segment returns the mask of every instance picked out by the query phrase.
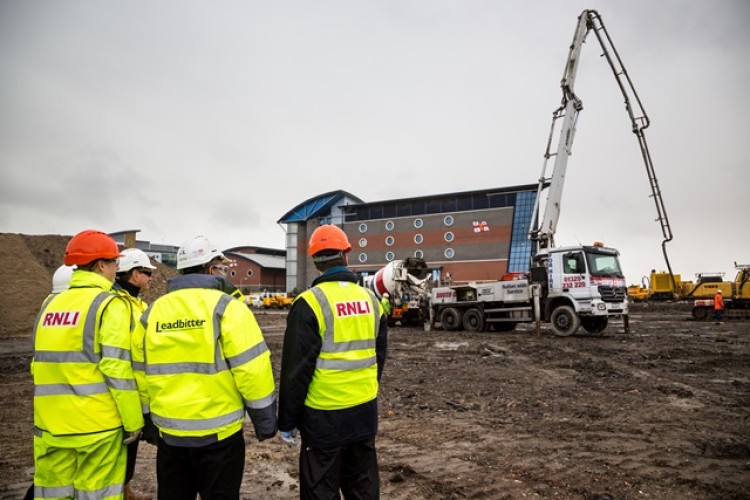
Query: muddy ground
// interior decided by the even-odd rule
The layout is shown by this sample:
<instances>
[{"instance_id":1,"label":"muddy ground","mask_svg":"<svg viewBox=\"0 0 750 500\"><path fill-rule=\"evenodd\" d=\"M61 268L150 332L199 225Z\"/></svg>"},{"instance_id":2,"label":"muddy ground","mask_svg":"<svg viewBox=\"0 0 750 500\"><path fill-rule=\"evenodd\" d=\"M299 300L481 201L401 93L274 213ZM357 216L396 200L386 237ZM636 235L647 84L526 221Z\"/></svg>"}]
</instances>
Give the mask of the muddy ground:
<instances>
[{"instance_id":1,"label":"muddy ground","mask_svg":"<svg viewBox=\"0 0 750 500\"><path fill-rule=\"evenodd\" d=\"M622 333L621 324L609 328L603 336L558 338L543 330L541 338L523 325L513 333L452 333L400 328L391 328L389 355L380 392L381 430L377 441L383 499L531 498L592 499L750 499L750 323L728 322L722 325L691 321L687 309L636 305L631 318L631 333ZM32 474L32 384L28 371L31 349L24 335L0 338L0 440L4 447L0 462L0 498L21 498ZM298 497L296 452L277 439L259 444L247 431L247 456L242 498L283 499ZM133 486L139 492L155 492L155 448L142 442ZM274 367L278 372L283 335L284 313L256 313L273 354Z\"/></svg>"}]
</instances>

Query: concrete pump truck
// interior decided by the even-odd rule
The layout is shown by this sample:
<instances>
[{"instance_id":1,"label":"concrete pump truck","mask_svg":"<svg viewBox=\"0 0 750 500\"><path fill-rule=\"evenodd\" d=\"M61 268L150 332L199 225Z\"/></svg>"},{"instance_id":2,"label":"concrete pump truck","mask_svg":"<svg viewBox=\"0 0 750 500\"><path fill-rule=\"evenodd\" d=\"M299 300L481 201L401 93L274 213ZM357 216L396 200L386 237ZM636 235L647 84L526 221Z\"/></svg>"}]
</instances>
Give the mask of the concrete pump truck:
<instances>
[{"instance_id":1,"label":"concrete pump truck","mask_svg":"<svg viewBox=\"0 0 750 500\"><path fill-rule=\"evenodd\" d=\"M604 332L611 318L623 318L624 331L628 332L628 307L626 282L620 266L618 250L596 243L586 246L555 247L554 240L558 222L567 162L570 155L578 116L584 106L573 90L581 50L588 34L594 34L617 81L642 152L664 238L662 248L671 275L665 244L673 238L644 134L650 123L639 98L598 13L593 10L584 10L579 17L562 80L562 104L554 112L529 233L532 244L530 272L526 274L509 273L507 280L472 284L437 287L430 290L429 305L430 325L440 324L444 330L482 331L488 329L511 332L519 322L536 322L538 333L542 322L548 322L556 336L568 336L577 332L581 326L592 335ZM552 150L552 141L558 120L562 120L556 152ZM540 218L540 201L544 189L548 189L544 210ZM554 158L554 164L550 177L546 173L550 158Z\"/></svg>"}]
</instances>

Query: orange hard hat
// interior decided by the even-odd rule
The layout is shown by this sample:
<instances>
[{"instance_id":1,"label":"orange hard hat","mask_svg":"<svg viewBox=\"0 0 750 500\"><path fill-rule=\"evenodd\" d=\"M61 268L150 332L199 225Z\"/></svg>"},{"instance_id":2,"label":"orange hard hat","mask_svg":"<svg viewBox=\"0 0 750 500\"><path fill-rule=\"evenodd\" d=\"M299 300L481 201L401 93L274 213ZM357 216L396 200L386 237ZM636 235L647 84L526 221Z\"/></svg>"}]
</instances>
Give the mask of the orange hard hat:
<instances>
[{"instance_id":1,"label":"orange hard hat","mask_svg":"<svg viewBox=\"0 0 750 500\"><path fill-rule=\"evenodd\" d=\"M64 257L64 264L69 266L74 265L84 265L98 259L116 259L121 256L117 244L110 236L103 232L95 230L84 230L74 236L69 242L66 249Z\"/></svg>"},{"instance_id":2,"label":"orange hard hat","mask_svg":"<svg viewBox=\"0 0 750 500\"><path fill-rule=\"evenodd\" d=\"M312 234L309 241L308 250L309 255L312 256L324 250L337 250L343 252L349 252L352 248L346 235L342 229L334 225L322 225L315 230Z\"/></svg>"}]
</instances>

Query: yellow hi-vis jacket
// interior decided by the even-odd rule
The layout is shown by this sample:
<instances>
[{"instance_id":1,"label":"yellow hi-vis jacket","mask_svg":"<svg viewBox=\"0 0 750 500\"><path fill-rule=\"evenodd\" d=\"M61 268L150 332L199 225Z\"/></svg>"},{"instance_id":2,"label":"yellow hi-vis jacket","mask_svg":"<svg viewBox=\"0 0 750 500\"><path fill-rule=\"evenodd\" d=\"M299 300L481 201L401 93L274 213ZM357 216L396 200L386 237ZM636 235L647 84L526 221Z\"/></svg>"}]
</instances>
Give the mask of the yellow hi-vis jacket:
<instances>
[{"instance_id":1,"label":"yellow hi-vis jacket","mask_svg":"<svg viewBox=\"0 0 750 500\"><path fill-rule=\"evenodd\" d=\"M349 408L376 399L378 390L376 344L382 311L378 301L372 292L362 287L352 285L342 286L339 282L331 281L321 283L299 295L297 299L306 301L317 317L322 344L305 402L306 407L323 410L335 410Z\"/></svg>"},{"instance_id":2,"label":"yellow hi-vis jacket","mask_svg":"<svg viewBox=\"0 0 750 500\"><path fill-rule=\"evenodd\" d=\"M110 292L112 284L107 278L92 272L77 269L72 275L69 289L49 296L45 301L36 320L33 335L34 355L31 368L34 382L34 422L37 429L57 436L94 433L124 427L125 431L131 432L142 428L144 423L131 364L130 349L130 307L125 301Z\"/></svg>"},{"instance_id":3,"label":"yellow hi-vis jacket","mask_svg":"<svg viewBox=\"0 0 750 500\"><path fill-rule=\"evenodd\" d=\"M133 336L133 360L144 413L148 413L168 444L183 446L200 446L222 440L240 430L247 410L259 439L271 437L276 433L276 410L275 387L269 351L255 318L246 305L221 291L204 287L213 277L192 274L171 278L169 286L172 291L155 301L142 316Z\"/></svg>"},{"instance_id":4,"label":"yellow hi-vis jacket","mask_svg":"<svg viewBox=\"0 0 750 500\"><path fill-rule=\"evenodd\" d=\"M143 300L140 297L131 295L128 291L116 284L112 291L118 296L123 298L130 306L131 314L131 320L130 327L132 333L140 319L140 317L149 305Z\"/></svg>"}]
</instances>

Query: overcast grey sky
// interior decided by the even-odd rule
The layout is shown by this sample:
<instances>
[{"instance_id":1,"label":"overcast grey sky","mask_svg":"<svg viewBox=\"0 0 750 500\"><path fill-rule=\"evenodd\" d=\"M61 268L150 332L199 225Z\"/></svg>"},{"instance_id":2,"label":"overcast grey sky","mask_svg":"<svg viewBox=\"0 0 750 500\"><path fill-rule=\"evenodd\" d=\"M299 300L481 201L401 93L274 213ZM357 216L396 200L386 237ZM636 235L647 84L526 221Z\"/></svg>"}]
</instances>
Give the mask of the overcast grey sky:
<instances>
[{"instance_id":1,"label":"overcast grey sky","mask_svg":"<svg viewBox=\"0 0 750 500\"><path fill-rule=\"evenodd\" d=\"M343 189L369 202L537 182L553 110L561 103L559 84L578 15L585 7L598 9L651 119L647 137L675 239L668 246L673 270L688 279L698 272L722 271L734 277L733 262L750 263L750 124L750 3L746 0L510 1L471 0L111 1L0 0L0 231L30 234L72 234L87 227L108 231L141 228L140 238L174 245L203 233L224 248L244 244L284 248L284 231L275 222L298 203L324 192ZM584 104L569 165L557 238L558 245L600 241L620 249L628 283L636 283L652 268L665 269L661 251L661 233L639 149L614 79L591 36L581 58L576 87Z\"/></svg>"}]
</instances>

